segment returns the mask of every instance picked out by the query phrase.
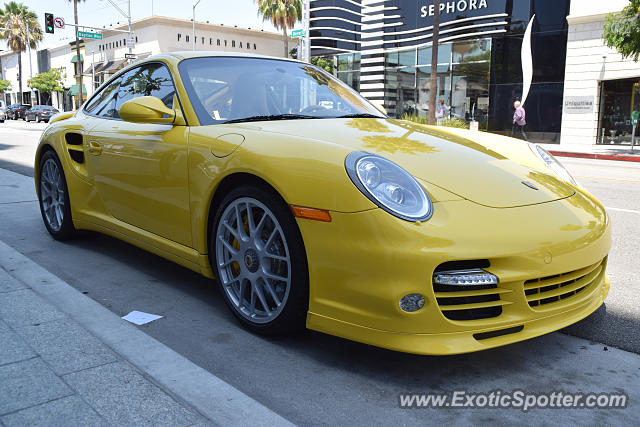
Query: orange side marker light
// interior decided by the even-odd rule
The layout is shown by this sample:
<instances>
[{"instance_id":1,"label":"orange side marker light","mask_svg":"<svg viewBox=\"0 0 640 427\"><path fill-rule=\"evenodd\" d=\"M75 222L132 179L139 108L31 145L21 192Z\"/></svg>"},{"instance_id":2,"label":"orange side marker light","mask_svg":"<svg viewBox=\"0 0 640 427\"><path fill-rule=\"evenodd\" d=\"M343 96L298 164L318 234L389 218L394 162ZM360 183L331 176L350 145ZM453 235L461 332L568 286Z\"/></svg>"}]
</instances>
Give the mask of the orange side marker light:
<instances>
[{"instance_id":1,"label":"orange side marker light","mask_svg":"<svg viewBox=\"0 0 640 427\"><path fill-rule=\"evenodd\" d=\"M331 222L331 217L329 211L318 209L312 208L293 205L289 205L294 216L298 218L303 218L317 221L326 222Z\"/></svg>"}]
</instances>

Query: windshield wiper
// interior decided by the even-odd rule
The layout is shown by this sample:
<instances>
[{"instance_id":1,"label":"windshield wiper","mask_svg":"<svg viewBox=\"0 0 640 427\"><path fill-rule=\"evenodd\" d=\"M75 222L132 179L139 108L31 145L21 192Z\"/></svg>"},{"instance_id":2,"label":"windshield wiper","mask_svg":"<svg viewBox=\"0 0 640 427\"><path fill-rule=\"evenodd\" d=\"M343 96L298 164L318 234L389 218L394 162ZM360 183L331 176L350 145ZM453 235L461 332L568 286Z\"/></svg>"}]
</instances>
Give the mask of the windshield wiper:
<instances>
[{"instance_id":1,"label":"windshield wiper","mask_svg":"<svg viewBox=\"0 0 640 427\"><path fill-rule=\"evenodd\" d=\"M265 121L284 120L307 119L313 119L318 117L308 115L294 114L280 114L276 115L259 115L242 118L233 119L223 122L223 124L232 123L248 122L257 121Z\"/></svg>"},{"instance_id":2,"label":"windshield wiper","mask_svg":"<svg viewBox=\"0 0 640 427\"><path fill-rule=\"evenodd\" d=\"M350 114L338 116L335 118L385 118L385 117L368 113L357 113L355 114Z\"/></svg>"}]
</instances>

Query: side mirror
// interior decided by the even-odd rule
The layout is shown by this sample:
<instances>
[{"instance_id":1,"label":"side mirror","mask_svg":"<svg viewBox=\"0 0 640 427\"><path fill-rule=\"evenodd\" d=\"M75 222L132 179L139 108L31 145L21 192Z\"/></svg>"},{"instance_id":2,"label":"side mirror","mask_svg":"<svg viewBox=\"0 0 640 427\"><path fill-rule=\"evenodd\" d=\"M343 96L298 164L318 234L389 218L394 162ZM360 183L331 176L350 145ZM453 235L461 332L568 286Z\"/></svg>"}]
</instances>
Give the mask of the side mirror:
<instances>
[{"instance_id":1,"label":"side mirror","mask_svg":"<svg viewBox=\"0 0 640 427\"><path fill-rule=\"evenodd\" d=\"M126 121L135 123L172 124L179 124L179 122L183 122L181 113L176 110L168 108L159 98L151 96L142 96L130 100L124 103L118 111L119 117Z\"/></svg>"}]
</instances>

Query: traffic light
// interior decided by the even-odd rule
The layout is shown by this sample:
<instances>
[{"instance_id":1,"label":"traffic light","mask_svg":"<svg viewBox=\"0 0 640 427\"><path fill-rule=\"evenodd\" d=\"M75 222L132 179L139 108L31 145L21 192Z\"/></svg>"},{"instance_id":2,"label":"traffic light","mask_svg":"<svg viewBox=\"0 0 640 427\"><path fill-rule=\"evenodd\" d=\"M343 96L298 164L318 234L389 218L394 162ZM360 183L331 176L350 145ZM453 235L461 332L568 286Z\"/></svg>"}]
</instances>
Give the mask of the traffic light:
<instances>
[{"instance_id":1,"label":"traffic light","mask_svg":"<svg viewBox=\"0 0 640 427\"><path fill-rule=\"evenodd\" d=\"M55 29L54 22L54 15L50 13L45 13L45 32L48 33L53 34Z\"/></svg>"}]
</instances>

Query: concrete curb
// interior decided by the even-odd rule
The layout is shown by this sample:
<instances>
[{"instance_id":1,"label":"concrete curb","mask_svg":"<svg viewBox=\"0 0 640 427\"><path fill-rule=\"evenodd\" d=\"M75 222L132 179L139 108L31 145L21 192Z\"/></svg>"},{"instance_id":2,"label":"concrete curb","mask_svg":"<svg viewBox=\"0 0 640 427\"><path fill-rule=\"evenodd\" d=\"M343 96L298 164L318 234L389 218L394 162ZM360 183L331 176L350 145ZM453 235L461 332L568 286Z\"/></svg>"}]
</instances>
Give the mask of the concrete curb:
<instances>
[{"instance_id":1,"label":"concrete curb","mask_svg":"<svg viewBox=\"0 0 640 427\"><path fill-rule=\"evenodd\" d=\"M571 152L563 151L549 150L549 152L555 156L565 157L584 158L589 159L612 160L619 161L640 162L640 155L610 154L583 153L579 152Z\"/></svg>"},{"instance_id":2,"label":"concrete curb","mask_svg":"<svg viewBox=\"0 0 640 427\"><path fill-rule=\"evenodd\" d=\"M12 276L27 285L35 292L73 319L134 366L154 380L158 385L190 405L214 423L226 426L294 426L290 422L209 372L198 366L122 319L95 301L84 295L62 280L4 243L0 240L0 265Z\"/></svg>"}]
</instances>

